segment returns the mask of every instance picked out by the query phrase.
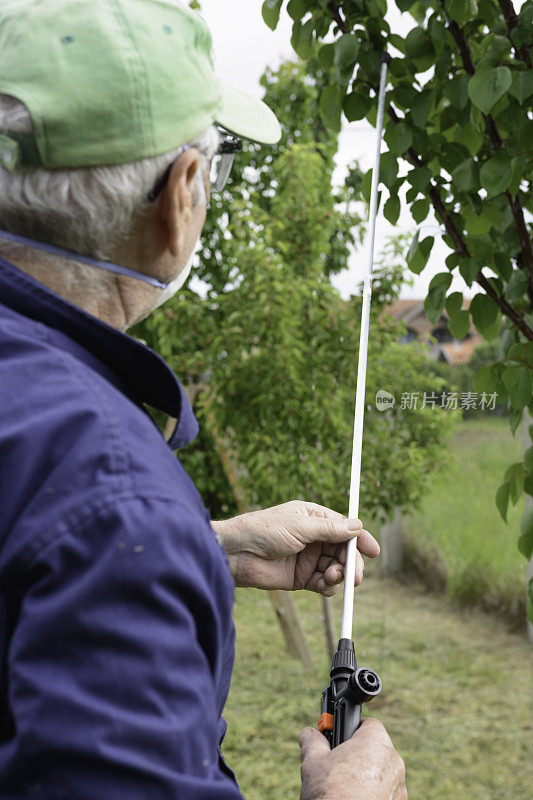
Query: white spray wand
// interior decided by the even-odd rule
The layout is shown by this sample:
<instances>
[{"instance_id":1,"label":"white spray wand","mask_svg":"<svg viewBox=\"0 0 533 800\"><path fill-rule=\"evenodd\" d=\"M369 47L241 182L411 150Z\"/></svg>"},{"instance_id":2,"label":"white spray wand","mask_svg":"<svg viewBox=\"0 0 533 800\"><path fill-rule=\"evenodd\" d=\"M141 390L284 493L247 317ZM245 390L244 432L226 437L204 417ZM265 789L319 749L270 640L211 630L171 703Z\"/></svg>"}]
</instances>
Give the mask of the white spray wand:
<instances>
[{"instance_id":1,"label":"white spray wand","mask_svg":"<svg viewBox=\"0 0 533 800\"><path fill-rule=\"evenodd\" d=\"M358 668L352 639L357 540L353 538L348 544L346 557L341 636L333 660L330 674L331 682L322 694L321 711L318 728L327 737L332 749L353 735L361 723L361 705L380 693L382 685L379 676L371 669ZM369 215L369 228L367 236L368 264L364 280L353 442L349 507L349 519L359 518L359 508L364 411L372 285L376 220L377 214L379 173L388 65L391 59L385 52L380 58L381 68L377 120L377 142L375 163L373 171Z\"/></svg>"},{"instance_id":2,"label":"white spray wand","mask_svg":"<svg viewBox=\"0 0 533 800\"><path fill-rule=\"evenodd\" d=\"M350 489L348 518L353 519L358 518L359 512L362 448L368 349L374 256L375 234L377 213L379 174L388 63L391 57L384 53L381 57L381 70L377 119L377 141L375 161L372 177L369 217L369 229L367 235L368 264L364 280L357 381ZM354 584L356 564L357 540L353 539L348 544L345 571L341 634L341 638L352 639L354 596Z\"/></svg>"}]
</instances>

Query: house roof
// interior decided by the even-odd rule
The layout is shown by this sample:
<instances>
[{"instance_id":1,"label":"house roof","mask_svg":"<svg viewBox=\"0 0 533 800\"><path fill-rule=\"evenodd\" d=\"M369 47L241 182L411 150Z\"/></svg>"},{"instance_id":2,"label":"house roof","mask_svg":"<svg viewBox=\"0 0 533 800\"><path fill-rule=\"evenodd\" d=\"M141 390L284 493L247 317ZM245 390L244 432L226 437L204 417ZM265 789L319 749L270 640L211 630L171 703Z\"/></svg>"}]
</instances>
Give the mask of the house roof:
<instances>
[{"instance_id":1,"label":"house roof","mask_svg":"<svg viewBox=\"0 0 533 800\"><path fill-rule=\"evenodd\" d=\"M447 328L448 320L448 313L444 309L441 316L435 324L430 321L425 312L423 299L399 299L384 308L384 314L388 314L395 319L403 322L408 328L416 333L421 340L429 339L435 330ZM437 345L439 352L446 361L455 365L468 363L476 347L484 341L471 322L469 332L464 340L447 343L441 343ZM470 305L470 299L463 299L462 309L468 309Z\"/></svg>"},{"instance_id":2,"label":"house roof","mask_svg":"<svg viewBox=\"0 0 533 800\"><path fill-rule=\"evenodd\" d=\"M458 366L469 362L475 349L482 343L482 338L478 333L477 337L473 337L460 341L462 342L446 343L440 344L440 348L447 362Z\"/></svg>"}]
</instances>

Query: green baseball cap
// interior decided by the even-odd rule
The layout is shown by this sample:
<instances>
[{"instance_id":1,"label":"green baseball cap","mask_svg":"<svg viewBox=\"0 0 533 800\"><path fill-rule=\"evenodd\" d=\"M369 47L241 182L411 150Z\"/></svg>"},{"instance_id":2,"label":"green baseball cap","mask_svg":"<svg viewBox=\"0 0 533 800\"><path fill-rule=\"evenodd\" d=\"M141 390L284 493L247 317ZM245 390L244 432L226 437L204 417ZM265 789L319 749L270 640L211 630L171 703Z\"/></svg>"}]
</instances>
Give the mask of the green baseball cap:
<instances>
[{"instance_id":1,"label":"green baseball cap","mask_svg":"<svg viewBox=\"0 0 533 800\"><path fill-rule=\"evenodd\" d=\"M215 123L235 134L265 144L274 144L281 138L281 128L275 115L263 102L221 82L214 74L211 35L201 16L176 0L36 0L18 7L0 3L0 93L12 95L25 105L33 121L34 135L0 130L0 165L12 171L24 166L39 166L49 169L119 164L163 153L186 143Z\"/></svg>"}]
</instances>

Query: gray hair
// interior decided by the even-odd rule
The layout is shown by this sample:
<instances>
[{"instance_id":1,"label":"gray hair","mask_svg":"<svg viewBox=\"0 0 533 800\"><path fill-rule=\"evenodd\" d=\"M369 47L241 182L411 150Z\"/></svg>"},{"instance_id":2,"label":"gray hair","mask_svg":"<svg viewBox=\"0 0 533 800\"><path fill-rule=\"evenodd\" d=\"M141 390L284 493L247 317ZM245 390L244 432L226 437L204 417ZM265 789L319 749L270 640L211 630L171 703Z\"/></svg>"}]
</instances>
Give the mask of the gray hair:
<instances>
[{"instance_id":1,"label":"gray hair","mask_svg":"<svg viewBox=\"0 0 533 800\"><path fill-rule=\"evenodd\" d=\"M149 207L148 194L165 170L183 151L183 146L163 154L133 162L118 165L68 169L28 168L13 174L0 166L0 227L18 234L100 259L109 259L114 249L128 238L136 224ZM0 130L11 130L24 133L33 133L33 125L27 109L20 101L6 94L0 94ZM188 143L209 160L216 153L219 143L219 132L212 126ZM26 248L0 240L0 253L13 255Z\"/></svg>"}]
</instances>

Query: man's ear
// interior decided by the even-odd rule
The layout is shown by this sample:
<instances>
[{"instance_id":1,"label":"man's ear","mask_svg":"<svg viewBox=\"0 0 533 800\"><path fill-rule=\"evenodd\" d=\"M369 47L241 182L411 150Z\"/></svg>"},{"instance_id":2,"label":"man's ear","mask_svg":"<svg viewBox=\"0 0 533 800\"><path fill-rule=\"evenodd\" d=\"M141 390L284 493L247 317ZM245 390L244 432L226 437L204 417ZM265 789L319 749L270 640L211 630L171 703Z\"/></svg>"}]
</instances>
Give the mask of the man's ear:
<instances>
[{"instance_id":1,"label":"man's ear","mask_svg":"<svg viewBox=\"0 0 533 800\"><path fill-rule=\"evenodd\" d=\"M172 167L161 200L161 219L167 228L168 236L168 249L173 257L177 257L185 245L187 229L190 223L192 214L195 176L200 167L200 155L196 149L190 148L183 152Z\"/></svg>"}]
</instances>

